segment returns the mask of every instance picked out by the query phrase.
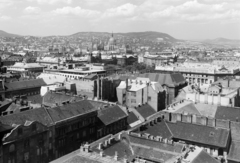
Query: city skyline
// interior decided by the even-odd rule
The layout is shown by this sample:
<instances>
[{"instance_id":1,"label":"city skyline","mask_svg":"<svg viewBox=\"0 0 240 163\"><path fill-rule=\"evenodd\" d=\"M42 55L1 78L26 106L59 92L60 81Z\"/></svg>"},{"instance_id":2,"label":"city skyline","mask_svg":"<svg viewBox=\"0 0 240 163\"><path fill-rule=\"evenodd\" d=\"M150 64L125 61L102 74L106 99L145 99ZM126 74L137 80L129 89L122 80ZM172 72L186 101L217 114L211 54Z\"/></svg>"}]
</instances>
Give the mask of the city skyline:
<instances>
[{"instance_id":1,"label":"city skyline","mask_svg":"<svg viewBox=\"0 0 240 163\"><path fill-rule=\"evenodd\" d=\"M236 0L213 0L209 1L205 0L163 0L159 1L153 0L134 0L130 1L124 0L109 0L105 1L97 0L83 0L79 1L67 0L7 0L0 0L0 18L1 30L11 33L22 35L47 36L50 35L70 35L79 32L108 32L121 33L147 31L154 31L166 33L178 39L212 39L221 37L231 39L240 39L240 3Z\"/></svg>"}]
</instances>

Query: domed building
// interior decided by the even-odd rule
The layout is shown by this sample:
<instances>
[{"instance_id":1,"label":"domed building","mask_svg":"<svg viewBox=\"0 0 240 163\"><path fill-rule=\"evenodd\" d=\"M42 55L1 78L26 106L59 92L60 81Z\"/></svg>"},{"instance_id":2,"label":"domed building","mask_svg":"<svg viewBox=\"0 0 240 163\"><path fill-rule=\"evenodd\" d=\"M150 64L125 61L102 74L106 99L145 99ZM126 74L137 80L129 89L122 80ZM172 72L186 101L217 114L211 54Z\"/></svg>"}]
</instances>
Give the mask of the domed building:
<instances>
[{"instance_id":1,"label":"domed building","mask_svg":"<svg viewBox=\"0 0 240 163\"><path fill-rule=\"evenodd\" d=\"M110 50L114 50L116 45L116 41L113 36L113 32L112 35L108 42L109 51Z\"/></svg>"}]
</instances>

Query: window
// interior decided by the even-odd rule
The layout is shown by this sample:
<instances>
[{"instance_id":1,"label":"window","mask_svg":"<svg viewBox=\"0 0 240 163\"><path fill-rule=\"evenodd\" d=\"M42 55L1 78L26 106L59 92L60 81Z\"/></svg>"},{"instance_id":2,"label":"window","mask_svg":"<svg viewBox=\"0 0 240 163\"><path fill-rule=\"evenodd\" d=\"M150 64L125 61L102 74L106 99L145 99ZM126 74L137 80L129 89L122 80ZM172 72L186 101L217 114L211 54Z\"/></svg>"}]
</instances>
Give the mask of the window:
<instances>
[{"instance_id":1,"label":"window","mask_svg":"<svg viewBox=\"0 0 240 163\"><path fill-rule=\"evenodd\" d=\"M51 139L52 135L52 132L50 130L49 132L49 136Z\"/></svg>"},{"instance_id":2,"label":"window","mask_svg":"<svg viewBox=\"0 0 240 163\"><path fill-rule=\"evenodd\" d=\"M136 97L136 92L132 92L131 95L135 97Z\"/></svg>"},{"instance_id":3,"label":"window","mask_svg":"<svg viewBox=\"0 0 240 163\"><path fill-rule=\"evenodd\" d=\"M29 140L26 140L24 143L24 148L26 148L24 149L29 148L30 145Z\"/></svg>"},{"instance_id":4,"label":"window","mask_svg":"<svg viewBox=\"0 0 240 163\"><path fill-rule=\"evenodd\" d=\"M26 162L29 158L29 153L27 152L25 153L24 154L24 159Z\"/></svg>"},{"instance_id":5,"label":"window","mask_svg":"<svg viewBox=\"0 0 240 163\"><path fill-rule=\"evenodd\" d=\"M15 150L15 145L13 144L11 144L9 148L9 152L14 152Z\"/></svg>"},{"instance_id":6,"label":"window","mask_svg":"<svg viewBox=\"0 0 240 163\"><path fill-rule=\"evenodd\" d=\"M49 143L49 149L52 149L52 145L53 144Z\"/></svg>"},{"instance_id":7,"label":"window","mask_svg":"<svg viewBox=\"0 0 240 163\"><path fill-rule=\"evenodd\" d=\"M86 130L85 131L84 129L82 134L84 138L86 135Z\"/></svg>"},{"instance_id":8,"label":"window","mask_svg":"<svg viewBox=\"0 0 240 163\"><path fill-rule=\"evenodd\" d=\"M151 97L149 95L148 97L148 101L151 101Z\"/></svg>"},{"instance_id":9,"label":"window","mask_svg":"<svg viewBox=\"0 0 240 163\"><path fill-rule=\"evenodd\" d=\"M131 103L136 103L136 99L131 99Z\"/></svg>"}]
</instances>

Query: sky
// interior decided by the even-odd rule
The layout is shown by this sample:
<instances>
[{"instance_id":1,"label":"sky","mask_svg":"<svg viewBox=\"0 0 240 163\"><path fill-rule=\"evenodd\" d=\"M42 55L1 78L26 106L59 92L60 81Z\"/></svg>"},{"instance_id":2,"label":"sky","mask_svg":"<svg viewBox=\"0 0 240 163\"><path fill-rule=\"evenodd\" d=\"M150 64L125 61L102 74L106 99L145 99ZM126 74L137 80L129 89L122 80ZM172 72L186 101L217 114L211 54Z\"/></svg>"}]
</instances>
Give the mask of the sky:
<instances>
[{"instance_id":1,"label":"sky","mask_svg":"<svg viewBox=\"0 0 240 163\"><path fill-rule=\"evenodd\" d=\"M178 39L212 39L222 37L232 39L240 39L240 0L0 0L0 29L10 33L25 35L43 36L52 35L68 35L80 32L123 32L157 31L169 34Z\"/></svg>"}]
</instances>

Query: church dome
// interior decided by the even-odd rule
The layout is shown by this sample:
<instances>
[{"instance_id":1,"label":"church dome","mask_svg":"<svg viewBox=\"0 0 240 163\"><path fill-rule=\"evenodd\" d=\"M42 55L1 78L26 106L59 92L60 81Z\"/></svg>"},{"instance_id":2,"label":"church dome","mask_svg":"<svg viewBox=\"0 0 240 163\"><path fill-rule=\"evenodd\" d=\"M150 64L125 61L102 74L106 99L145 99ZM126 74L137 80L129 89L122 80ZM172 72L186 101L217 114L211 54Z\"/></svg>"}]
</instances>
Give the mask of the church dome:
<instances>
[{"instance_id":1,"label":"church dome","mask_svg":"<svg viewBox=\"0 0 240 163\"><path fill-rule=\"evenodd\" d=\"M108 42L108 45L115 45L115 40L113 36L113 33L112 35Z\"/></svg>"}]
</instances>

